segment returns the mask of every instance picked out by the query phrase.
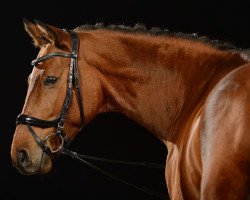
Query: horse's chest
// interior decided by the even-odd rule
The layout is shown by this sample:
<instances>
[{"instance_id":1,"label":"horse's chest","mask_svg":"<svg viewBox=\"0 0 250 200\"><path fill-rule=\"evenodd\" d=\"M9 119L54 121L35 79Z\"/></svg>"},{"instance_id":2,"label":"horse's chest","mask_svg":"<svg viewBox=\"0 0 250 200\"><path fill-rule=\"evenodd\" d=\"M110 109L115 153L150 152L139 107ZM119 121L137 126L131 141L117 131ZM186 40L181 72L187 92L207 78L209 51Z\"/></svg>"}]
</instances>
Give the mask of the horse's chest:
<instances>
[{"instance_id":1,"label":"horse's chest","mask_svg":"<svg viewBox=\"0 0 250 200\"><path fill-rule=\"evenodd\" d=\"M183 130L185 134L182 139L178 145L173 145L169 150L166 167L166 180L168 185L168 189L171 197L171 199L199 199L200 197L201 168L200 149L199 129L200 117L197 116L190 125Z\"/></svg>"}]
</instances>

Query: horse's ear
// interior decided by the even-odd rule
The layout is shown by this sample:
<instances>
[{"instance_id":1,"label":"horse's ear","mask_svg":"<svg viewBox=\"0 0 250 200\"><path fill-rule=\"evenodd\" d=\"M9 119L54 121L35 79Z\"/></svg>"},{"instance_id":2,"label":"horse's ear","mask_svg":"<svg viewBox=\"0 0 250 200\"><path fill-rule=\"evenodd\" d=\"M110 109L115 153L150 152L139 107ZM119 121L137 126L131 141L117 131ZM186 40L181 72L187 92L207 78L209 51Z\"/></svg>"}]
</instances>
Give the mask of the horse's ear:
<instances>
[{"instance_id":1,"label":"horse's ear","mask_svg":"<svg viewBox=\"0 0 250 200\"><path fill-rule=\"evenodd\" d=\"M24 27L26 31L30 36L33 40L35 46L38 47L38 46L40 47L44 45L45 45L46 42L43 40L42 36L43 34L41 30L34 24L27 20L28 19L23 18Z\"/></svg>"},{"instance_id":2,"label":"horse's ear","mask_svg":"<svg viewBox=\"0 0 250 200\"><path fill-rule=\"evenodd\" d=\"M66 32L59 28L49 25L46 24L37 20L34 20L36 25L37 25L40 30L42 31L44 39L43 37L43 39L47 40L47 44L48 42L63 50L69 50L70 48L70 37L69 33Z\"/></svg>"},{"instance_id":3,"label":"horse's ear","mask_svg":"<svg viewBox=\"0 0 250 200\"><path fill-rule=\"evenodd\" d=\"M25 19L23 19L25 29L29 35L30 35L34 42L34 45L40 47L41 47L49 43L63 50L68 50L70 49L70 45L69 43L70 39L70 35L66 32L56 27L49 25L43 23L37 20L35 20L35 24Z\"/></svg>"}]
</instances>

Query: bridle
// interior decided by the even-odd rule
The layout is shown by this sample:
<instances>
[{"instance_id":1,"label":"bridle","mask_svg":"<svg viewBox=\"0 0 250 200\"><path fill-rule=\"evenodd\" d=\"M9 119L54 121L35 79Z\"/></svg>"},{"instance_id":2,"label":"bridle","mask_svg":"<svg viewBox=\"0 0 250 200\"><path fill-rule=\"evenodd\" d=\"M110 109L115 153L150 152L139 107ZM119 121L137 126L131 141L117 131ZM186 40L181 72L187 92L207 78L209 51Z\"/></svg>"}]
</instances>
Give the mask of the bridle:
<instances>
[{"instance_id":1,"label":"bridle","mask_svg":"<svg viewBox=\"0 0 250 200\"><path fill-rule=\"evenodd\" d=\"M77 63L78 56L79 40L77 34L73 31L69 31L72 41L72 53L53 52L46 55L38 58L32 61L30 65L34 66L51 58L58 57L70 58L70 63L68 77L68 82L65 99L61 110L57 118L51 120L47 120L41 119L23 114L19 114L16 120L16 124L18 125L22 124L27 126L31 134L34 138L36 142L47 155L50 156L53 154L58 153L69 156L76 159L95 170L113 179L121 182L141 191L160 198L165 199L167 198L167 195L159 193L145 187L141 187L124 180L113 175L105 171L86 161L87 160L91 160L119 164L138 166L153 168L158 169L165 169L164 165L156 163L146 162L135 162L116 160L102 158L84 155L79 154L70 150L66 148L69 144L70 140L67 136L63 131L64 127L65 120L72 102L73 96L73 90L77 91L76 92L77 100L79 108L81 121L81 125L79 129L79 133L83 130L84 126L84 114L81 91L79 80L78 61ZM45 137L44 141L36 134L32 126L42 128L56 128L55 133L51 133ZM50 137L56 137L60 138L61 144L57 149L53 149L46 144Z\"/></svg>"},{"instance_id":2,"label":"bridle","mask_svg":"<svg viewBox=\"0 0 250 200\"><path fill-rule=\"evenodd\" d=\"M81 126L79 132L83 129L84 125L84 116L82 100L80 87L79 80L79 76L77 60L77 56L79 43L78 38L75 32L71 31L70 33L72 40L72 53L53 52L42 57L36 59L31 62L32 65L35 66L40 63L55 57L59 57L70 58L70 63L68 77L68 83L66 92L66 96L60 113L56 119L50 120L46 120L37 118L23 114L19 114L16 120L17 125L22 124L27 125L30 132L38 144L46 154L50 155L53 153L59 152L63 147L65 143L68 145L70 141L64 132L63 132L65 120L67 116L70 106L72 102L73 94L73 89L75 89L80 113L81 122ZM31 126L43 128L48 128L55 127L57 132L49 134L43 141L39 138ZM61 140L61 144L58 148L54 150L47 146L46 143L50 136L58 136Z\"/></svg>"}]
</instances>

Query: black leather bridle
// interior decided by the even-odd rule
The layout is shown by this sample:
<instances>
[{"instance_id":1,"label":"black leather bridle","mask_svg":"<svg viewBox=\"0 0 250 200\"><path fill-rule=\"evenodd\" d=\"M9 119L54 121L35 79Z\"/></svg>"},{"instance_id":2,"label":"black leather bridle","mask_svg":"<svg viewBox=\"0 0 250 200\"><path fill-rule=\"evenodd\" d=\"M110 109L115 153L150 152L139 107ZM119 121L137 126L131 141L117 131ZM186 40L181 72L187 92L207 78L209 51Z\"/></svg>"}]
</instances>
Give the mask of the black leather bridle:
<instances>
[{"instance_id":1,"label":"black leather bridle","mask_svg":"<svg viewBox=\"0 0 250 200\"><path fill-rule=\"evenodd\" d=\"M36 59L31 62L32 65L35 66L39 63L43 62L47 60L55 57L59 57L70 58L70 63L68 77L68 82L65 99L60 113L56 119L51 120L47 120L41 119L23 114L19 114L16 120L17 125L22 124L27 125L30 132L38 144L47 155L58 152L65 144L69 144L69 139L63 131L65 120L67 116L70 106L72 102L73 95L73 91L75 88L79 107L81 122L81 126L79 132L83 130L84 124L84 115L83 108L82 99L79 81L78 63L77 60L78 56L77 54L78 52L79 40L76 33L70 30L70 34L72 39L72 53L53 52L42 57ZM47 128L54 127L56 128L56 132L50 134L43 140L39 138L31 126L43 128ZM54 150L47 146L46 144L49 137L54 135L61 138L61 144L58 148Z\"/></svg>"},{"instance_id":2,"label":"black leather bridle","mask_svg":"<svg viewBox=\"0 0 250 200\"><path fill-rule=\"evenodd\" d=\"M73 91L75 89L80 112L81 124L79 131L80 133L84 127L84 115L82 99L79 78L78 65L77 61L78 57L77 52L78 54L79 40L76 32L70 31L72 42L72 53L65 53L57 52L51 53L39 58L35 59L30 63L34 66L51 58L58 57L71 58L70 63L68 77L68 82L65 99L60 113L56 119L51 120L47 120L41 119L23 114L19 114L16 120L16 125L26 125L37 143L41 148L43 152L50 156L51 155L58 152L62 154L78 160L82 163L104 175L130 186L136 189L144 192L151 195L160 198L165 199L169 196L154 191L148 188L139 186L131 183L103 170L88 162L85 160L91 160L104 162L108 163L128 165L144 167L159 169L163 169L166 167L162 164L147 162L135 162L116 160L102 158L80 154L72 151L66 148L70 141L66 134L63 132L65 120L67 116L70 106L72 102L73 95ZM57 132L47 135L43 141L35 132L32 127L33 126L43 128L48 128L55 127ZM61 140L61 145L57 149L53 149L49 146L47 146L47 140L53 136L58 136Z\"/></svg>"}]
</instances>

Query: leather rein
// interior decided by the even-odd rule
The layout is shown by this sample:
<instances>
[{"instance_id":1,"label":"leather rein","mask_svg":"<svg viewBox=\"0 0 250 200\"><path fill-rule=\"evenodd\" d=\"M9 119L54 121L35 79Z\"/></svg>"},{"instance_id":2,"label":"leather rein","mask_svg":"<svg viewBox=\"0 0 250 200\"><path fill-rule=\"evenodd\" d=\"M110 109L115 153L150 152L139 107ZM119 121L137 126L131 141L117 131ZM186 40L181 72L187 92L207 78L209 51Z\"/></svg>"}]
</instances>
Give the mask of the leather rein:
<instances>
[{"instance_id":1,"label":"leather rein","mask_svg":"<svg viewBox=\"0 0 250 200\"><path fill-rule=\"evenodd\" d=\"M116 160L108 159L85 155L81 155L66 148L69 144L70 140L64 132L63 132L65 120L72 102L73 96L73 90L77 91L76 92L77 100L79 108L81 121L81 126L79 132L83 131L84 125L84 115L83 104L79 79L78 63L77 61L78 57L79 39L77 35L74 31L69 31L72 41L72 53L54 52L41 57L36 59L31 62L31 65L34 66L51 58L58 57L70 58L70 63L68 77L68 83L66 91L66 96L61 110L57 118L51 120L47 120L41 119L23 114L19 114L16 120L16 124L18 125L22 124L27 126L31 134L34 138L36 142L44 152L49 156L53 154L58 153L65 155L77 160L100 173L125 184L151 195L159 198L166 199L167 195L159 193L147 188L136 185L117 177L112 174L105 171L86 161L87 160L91 160L117 164L129 165L145 167L159 169L165 169L164 165L156 163L146 162L135 162ZM55 133L51 133L44 138L46 139L41 139L36 133L32 127L32 126L36 127L45 128L56 128ZM60 146L56 149L52 149L47 143L50 137L58 137L61 142Z\"/></svg>"}]
</instances>

